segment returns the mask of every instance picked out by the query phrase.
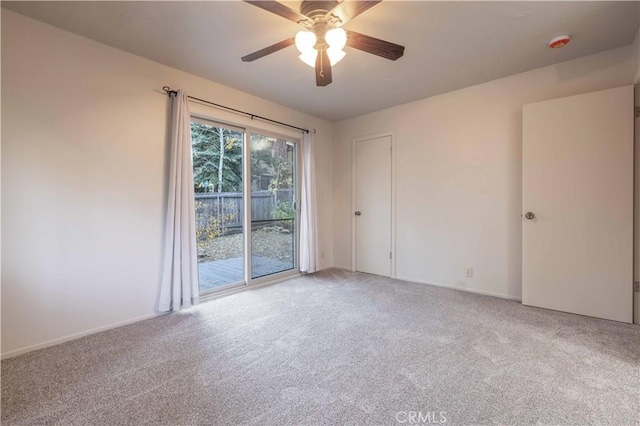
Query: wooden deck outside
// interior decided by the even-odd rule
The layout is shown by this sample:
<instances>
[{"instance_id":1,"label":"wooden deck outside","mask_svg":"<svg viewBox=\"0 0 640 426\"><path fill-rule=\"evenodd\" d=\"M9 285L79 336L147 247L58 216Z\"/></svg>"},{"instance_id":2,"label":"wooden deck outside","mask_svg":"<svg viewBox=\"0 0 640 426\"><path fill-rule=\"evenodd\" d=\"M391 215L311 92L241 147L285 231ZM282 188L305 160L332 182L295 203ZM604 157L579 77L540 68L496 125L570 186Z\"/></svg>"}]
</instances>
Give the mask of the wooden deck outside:
<instances>
[{"instance_id":1,"label":"wooden deck outside","mask_svg":"<svg viewBox=\"0 0 640 426\"><path fill-rule=\"evenodd\" d=\"M243 258L239 257L216 261L205 262L198 264L199 274L199 281L200 291L206 291L229 284L244 281ZM262 257L252 256L252 274L254 278L288 270L293 269L293 264L274 259Z\"/></svg>"}]
</instances>

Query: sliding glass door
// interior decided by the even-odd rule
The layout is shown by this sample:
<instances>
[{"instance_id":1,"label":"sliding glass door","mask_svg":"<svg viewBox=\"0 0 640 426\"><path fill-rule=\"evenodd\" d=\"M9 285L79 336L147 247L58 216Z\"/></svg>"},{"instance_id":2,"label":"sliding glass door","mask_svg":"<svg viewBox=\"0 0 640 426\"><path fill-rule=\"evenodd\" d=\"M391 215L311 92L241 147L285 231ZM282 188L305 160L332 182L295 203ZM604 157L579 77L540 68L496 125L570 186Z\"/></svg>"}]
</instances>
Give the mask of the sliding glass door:
<instances>
[{"instance_id":1,"label":"sliding glass door","mask_svg":"<svg viewBox=\"0 0 640 426\"><path fill-rule=\"evenodd\" d=\"M297 216L298 187L296 170L297 158L296 141L260 132L255 132L198 118L192 118L191 125L197 246L200 293L208 293L263 281L297 272L298 223Z\"/></svg>"},{"instance_id":2,"label":"sliding glass door","mask_svg":"<svg viewBox=\"0 0 640 426\"><path fill-rule=\"evenodd\" d=\"M251 174L251 278L254 279L294 269L296 265L297 224L296 217L296 153L295 144L286 140L255 133L252 133L250 142Z\"/></svg>"},{"instance_id":3,"label":"sliding glass door","mask_svg":"<svg viewBox=\"0 0 640 426\"><path fill-rule=\"evenodd\" d=\"M243 215L244 211L244 130L220 125L203 120L194 119L191 124L197 246L200 293L227 288L235 285L244 284L245 244Z\"/></svg>"}]
</instances>

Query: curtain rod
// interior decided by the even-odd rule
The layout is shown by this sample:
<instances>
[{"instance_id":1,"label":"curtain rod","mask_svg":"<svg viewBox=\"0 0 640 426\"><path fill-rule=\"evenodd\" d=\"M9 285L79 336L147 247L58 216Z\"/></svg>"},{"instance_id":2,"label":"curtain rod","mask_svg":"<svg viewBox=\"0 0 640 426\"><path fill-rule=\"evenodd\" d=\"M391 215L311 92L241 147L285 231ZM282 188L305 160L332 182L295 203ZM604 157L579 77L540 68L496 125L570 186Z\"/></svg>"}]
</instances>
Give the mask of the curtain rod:
<instances>
[{"instance_id":1,"label":"curtain rod","mask_svg":"<svg viewBox=\"0 0 640 426\"><path fill-rule=\"evenodd\" d=\"M221 108L240 114L250 117L252 120L256 118L265 121L277 124L283 126L299 130L306 133L309 133L309 130L271 119L236 109L222 105L211 102L206 100L191 96L186 96L190 99L194 100ZM173 95L177 95L177 91L173 90L168 86L164 86L162 89L171 97ZM315 134L315 128L314 131Z\"/></svg>"}]
</instances>

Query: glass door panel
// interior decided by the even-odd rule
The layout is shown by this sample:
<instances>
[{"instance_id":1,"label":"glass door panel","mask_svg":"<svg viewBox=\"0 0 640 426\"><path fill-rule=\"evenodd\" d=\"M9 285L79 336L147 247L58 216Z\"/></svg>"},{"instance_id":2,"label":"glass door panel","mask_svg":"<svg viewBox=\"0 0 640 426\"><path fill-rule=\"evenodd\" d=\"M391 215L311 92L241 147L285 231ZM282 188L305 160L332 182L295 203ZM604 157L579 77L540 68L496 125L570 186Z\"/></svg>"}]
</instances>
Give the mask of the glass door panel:
<instances>
[{"instance_id":1,"label":"glass door panel","mask_svg":"<svg viewBox=\"0 0 640 426\"><path fill-rule=\"evenodd\" d=\"M297 250L296 191L296 145L291 142L273 137L252 133L250 143L251 183L251 278L257 278L285 271L292 270L296 267Z\"/></svg>"},{"instance_id":2,"label":"glass door panel","mask_svg":"<svg viewBox=\"0 0 640 426\"><path fill-rule=\"evenodd\" d=\"M200 293L209 292L244 283L244 237L243 156L244 134L243 130L224 127L209 121L192 118L191 128L196 224L196 234Z\"/></svg>"}]
</instances>

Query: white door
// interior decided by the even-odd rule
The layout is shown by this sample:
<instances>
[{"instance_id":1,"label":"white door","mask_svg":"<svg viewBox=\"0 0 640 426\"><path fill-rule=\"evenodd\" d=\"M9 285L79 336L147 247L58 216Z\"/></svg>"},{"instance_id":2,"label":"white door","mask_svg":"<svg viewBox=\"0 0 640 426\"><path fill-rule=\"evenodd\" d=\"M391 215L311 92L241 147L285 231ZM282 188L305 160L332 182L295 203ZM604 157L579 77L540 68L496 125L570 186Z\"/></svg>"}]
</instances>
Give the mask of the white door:
<instances>
[{"instance_id":1,"label":"white door","mask_svg":"<svg viewBox=\"0 0 640 426\"><path fill-rule=\"evenodd\" d=\"M385 136L359 141L355 143L355 228L355 267L357 271L386 276L391 276L391 136Z\"/></svg>"},{"instance_id":2,"label":"white door","mask_svg":"<svg viewBox=\"0 0 640 426\"><path fill-rule=\"evenodd\" d=\"M636 192L640 187L640 115L636 114L635 119L635 184ZM634 244L635 266L634 265L635 272L634 281L640 281L640 226L635 226L635 239ZM640 324L640 289L636 289L634 292L634 323ZM635 224L640 223L640 196L635 196L635 215L634 222ZM640 85L635 85L635 104L637 109L640 104Z\"/></svg>"},{"instance_id":3,"label":"white door","mask_svg":"<svg viewBox=\"0 0 640 426\"><path fill-rule=\"evenodd\" d=\"M632 322L633 222L633 88L630 86L526 105L523 110L523 304L624 322Z\"/></svg>"}]
</instances>

